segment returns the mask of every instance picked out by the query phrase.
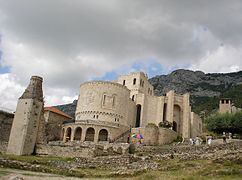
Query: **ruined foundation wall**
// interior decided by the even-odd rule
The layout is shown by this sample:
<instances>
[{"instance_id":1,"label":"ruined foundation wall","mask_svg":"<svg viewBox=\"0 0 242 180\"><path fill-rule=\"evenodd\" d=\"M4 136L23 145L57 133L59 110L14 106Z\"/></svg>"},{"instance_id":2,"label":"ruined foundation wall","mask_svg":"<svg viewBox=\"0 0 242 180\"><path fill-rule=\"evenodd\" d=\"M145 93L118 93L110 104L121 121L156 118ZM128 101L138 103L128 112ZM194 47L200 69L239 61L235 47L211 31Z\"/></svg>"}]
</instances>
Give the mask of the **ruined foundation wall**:
<instances>
[{"instance_id":1,"label":"ruined foundation wall","mask_svg":"<svg viewBox=\"0 0 242 180\"><path fill-rule=\"evenodd\" d=\"M170 129L164 128L159 128L158 143L160 145L172 143L173 141L177 139L178 133L177 133L174 131Z\"/></svg>"},{"instance_id":2,"label":"ruined foundation wall","mask_svg":"<svg viewBox=\"0 0 242 180\"><path fill-rule=\"evenodd\" d=\"M36 152L39 155L57 156L60 157L86 157L105 156L128 154L129 144L127 143L108 144L110 143L103 144L85 143L83 143L71 142L63 144L63 142L55 141L57 142L52 142L46 145L37 145Z\"/></svg>"},{"instance_id":3,"label":"ruined foundation wall","mask_svg":"<svg viewBox=\"0 0 242 180\"><path fill-rule=\"evenodd\" d=\"M141 142L142 144L154 146L152 145L160 145L169 144L173 142L177 137L178 135L175 131L165 128L152 127L151 125L151 127L147 126L149 127L132 128L131 134L141 134L143 138L144 139L138 140L140 139L135 138L131 138L131 142L136 143L138 143L140 140Z\"/></svg>"}]
</instances>

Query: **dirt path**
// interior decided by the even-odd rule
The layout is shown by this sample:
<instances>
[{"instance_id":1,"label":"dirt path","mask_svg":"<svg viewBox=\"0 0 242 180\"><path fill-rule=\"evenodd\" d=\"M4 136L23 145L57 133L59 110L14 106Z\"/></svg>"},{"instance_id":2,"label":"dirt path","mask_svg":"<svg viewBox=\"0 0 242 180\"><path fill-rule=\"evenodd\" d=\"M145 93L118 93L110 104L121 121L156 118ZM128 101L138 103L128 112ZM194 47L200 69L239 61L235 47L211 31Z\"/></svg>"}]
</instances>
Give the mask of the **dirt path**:
<instances>
[{"instance_id":1,"label":"dirt path","mask_svg":"<svg viewBox=\"0 0 242 180\"><path fill-rule=\"evenodd\" d=\"M52 174L42 173L37 172L25 171L21 170L13 169L0 168L0 180L79 180L79 178L69 177Z\"/></svg>"}]
</instances>

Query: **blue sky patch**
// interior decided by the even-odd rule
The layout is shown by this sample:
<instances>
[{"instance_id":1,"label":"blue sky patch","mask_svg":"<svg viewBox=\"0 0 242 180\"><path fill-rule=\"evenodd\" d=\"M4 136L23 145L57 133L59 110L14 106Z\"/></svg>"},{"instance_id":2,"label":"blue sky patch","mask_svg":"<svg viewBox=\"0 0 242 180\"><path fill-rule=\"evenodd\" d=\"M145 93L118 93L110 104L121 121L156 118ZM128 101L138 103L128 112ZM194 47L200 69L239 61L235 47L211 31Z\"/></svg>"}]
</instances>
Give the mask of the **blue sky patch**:
<instances>
[{"instance_id":1,"label":"blue sky patch","mask_svg":"<svg viewBox=\"0 0 242 180\"><path fill-rule=\"evenodd\" d=\"M10 67L4 66L2 66L1 60L2 62L1 57L2 57L2 53L0 50L0 74L9 73L10 71Z\"/></svg>"}]
</instances>

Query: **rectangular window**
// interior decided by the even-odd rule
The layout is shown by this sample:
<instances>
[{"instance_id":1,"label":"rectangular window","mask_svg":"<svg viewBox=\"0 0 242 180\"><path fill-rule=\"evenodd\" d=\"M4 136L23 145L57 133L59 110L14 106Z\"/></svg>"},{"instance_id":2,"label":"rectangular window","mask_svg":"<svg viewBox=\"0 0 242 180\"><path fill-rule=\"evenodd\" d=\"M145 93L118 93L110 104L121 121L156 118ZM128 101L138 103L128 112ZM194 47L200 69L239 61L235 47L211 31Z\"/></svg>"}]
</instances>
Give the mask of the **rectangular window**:
<instances>
[{"instance_id":1,"label":"rectangular window","mask_svg":"<svg viewBox=\"0 0 242 180\"><path fill-rule=\"evenodd\" d=\"M133 81L133 85L137 84L136 83L136 78L134 78Z\"/></svg>"},{"instance_id":2,"label":"rectangular window","mask_svg":"<svg viewBox=\"0 0 242 180\"><path fill-rule=\"evenodd\" d=\"M123 85L125 85L125 80L123 80Z\"/></svg>"}]
</instances>

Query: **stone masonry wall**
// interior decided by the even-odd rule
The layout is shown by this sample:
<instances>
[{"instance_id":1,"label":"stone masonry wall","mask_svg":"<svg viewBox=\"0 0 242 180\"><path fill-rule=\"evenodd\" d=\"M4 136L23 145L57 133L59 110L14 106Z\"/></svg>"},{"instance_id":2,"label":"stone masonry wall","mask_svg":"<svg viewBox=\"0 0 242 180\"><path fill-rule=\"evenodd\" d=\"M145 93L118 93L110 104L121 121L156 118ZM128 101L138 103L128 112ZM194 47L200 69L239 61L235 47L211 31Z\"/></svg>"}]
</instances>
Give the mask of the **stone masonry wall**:
<instances>
[{"instance_id":1,"label":"stone masonry wall","mask_svg":"<svg viewBox=\"0 0 242 180\"><path fill-rule=\"evenodd\" d=\"M56 141L54 142L50 142L50 143L46 145L42 145L38 144L36 149L36 153L39 155L57 156L62 157L88 157L101 156L118 155L127 154L128 152L129 144L127 143L119 143L115 144L111 143L101 143L97 144L89 142L79 143L81 142L72 142L64 143L60 141Z\"/></svg>"},{"instance_id":2,"label":"stone masonry wall","mask_svg":"<svg viewBox=\"0 0 242 180\"><path fill-rule=\"evenodd\" d=\"M159 145L168 144L172 142L176 139L178 135L175 131L165 128L159 128L155 126L154 127L150 126L152 127L147 126L149 127L133 128L132 129L131 133L134 134L141 134L143 137L143 139L141 139L141 142L146 145L151 145L151 146L155 145ZM131 142L136 143L140 140L136 138L132 138L131 141Z\"/></svg>"},{"instance_id":3,"label":"stone masonry wall","mask_svg":"<svg viewBox=\"0 0 242 180\"><path fill-rule=\"evenodd\" d=\"M159 145L168 144L172 142L177 139L178 133L175 132L175 131L165 128L159 128L158 143Z\"/></svg>"},{"instance_id":4,"label":"stone masonry wall","mask_svg":"<svg viewBox=\"0 0 242 180\"><path fill-rule=\"evenodd\" d=\"M9 138L12 125L14 116L14 114L3 111L0 110L0 141L3 142L8 142Z\"/></svg>"}]
</instances>

